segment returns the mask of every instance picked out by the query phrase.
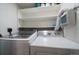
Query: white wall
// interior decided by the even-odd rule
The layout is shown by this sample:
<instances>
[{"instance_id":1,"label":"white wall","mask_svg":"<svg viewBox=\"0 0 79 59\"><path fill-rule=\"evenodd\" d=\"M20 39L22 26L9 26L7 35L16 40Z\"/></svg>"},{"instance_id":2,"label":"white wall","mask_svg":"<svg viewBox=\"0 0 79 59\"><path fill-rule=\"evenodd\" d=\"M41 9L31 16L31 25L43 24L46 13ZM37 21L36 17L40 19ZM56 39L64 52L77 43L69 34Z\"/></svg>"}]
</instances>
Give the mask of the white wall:
<instances>
[{"instance_id":1,"label":"white wall","mask_svg":"<svg viewBox=\"0 0 79 59\"><path fill-rule=\"evenodd\" d=\"M7 32L7 28L10 27L13 29L13 33L16 33L17 31L18 26L17 25L17 20L18 22L17 17L17 8L16 4L2 3L4 4L0 4L0 33L3 35L7 35L8 33Z\"/></svg>"},{"instance_id":2,"label":"white wall","mask_svg":"<svg viewBox=\"0 0 79 59\"><path fill-rule=\"evenodd\" d=\"M62 3L61 5L61 9L72 9L76 6L79 6L79 3Z\"/></svg>"},{"instance_id":3,"label":"white wall","mask_svg":"<svg viewBox=\"0 0 79 59\"><path fill-rule=\"evenodd\" d=\"M79 15L79 11L77 12L78 14L77 13L77 19L73 18L74 16L74 14L70 11L71 20L70 18L71 21L72 23L72 25L67 25L69 26L64 27L64 36L70 40L74 41L75 42L79 43L79 39L77 37L77 35L79 31L78 32L79 28L79 23L78 25L79 20L79 16L78 15ZM75 6L79 6L79 3L64 3L66 4L61 4L61 8L64 9L71 9L75 7ZM76 21L72 22L74 20ZM79 38L79 34L78 36ZM75 24L74 25L74 23L75 23Z\"/></svg>"}]
</instances>

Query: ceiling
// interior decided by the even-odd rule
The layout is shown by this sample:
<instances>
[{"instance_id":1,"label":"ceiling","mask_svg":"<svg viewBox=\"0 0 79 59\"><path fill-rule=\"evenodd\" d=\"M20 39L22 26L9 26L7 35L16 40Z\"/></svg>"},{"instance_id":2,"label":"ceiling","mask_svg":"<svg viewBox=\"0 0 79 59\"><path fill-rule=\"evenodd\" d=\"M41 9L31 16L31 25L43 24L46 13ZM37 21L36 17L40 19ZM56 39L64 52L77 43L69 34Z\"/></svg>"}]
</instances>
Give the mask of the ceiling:
<instances>
[{"instance_id":1,"label":"ceiling","mask_svg":"<svg viewBox=\"0 0 79 59\"><path fill-rule=\"evenodd\" d=\"M36 5L33 3L17 3L17 4L20 9L28 8L32 8Z\"/></svg>"}]
</instances>

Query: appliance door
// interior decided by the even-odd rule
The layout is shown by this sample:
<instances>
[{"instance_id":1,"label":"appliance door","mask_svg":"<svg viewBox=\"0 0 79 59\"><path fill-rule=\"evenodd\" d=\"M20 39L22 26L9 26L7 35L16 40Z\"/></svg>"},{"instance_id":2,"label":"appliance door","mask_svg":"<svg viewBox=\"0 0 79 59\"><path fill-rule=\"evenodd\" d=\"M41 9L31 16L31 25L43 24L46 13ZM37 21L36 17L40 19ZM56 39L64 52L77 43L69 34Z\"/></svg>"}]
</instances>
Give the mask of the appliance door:
<instances>
[{"instance_id":1,"label":"appliance door","mask_svg":"<svg viewBox=\"0 0 79 59\"><path fill-rule=\"evenodd\" d=\"M27 40L20 40L18 39L14 40L10 39L12 40L8 39L10 40L4 39L0 39L0 55L28 55L29 53L29 45Z\"/></svg>"},{"instance_id":2,"label":"appliance door","mask_svg":"<svg viewBox=\"0 0 79 59\"><path fill-rule=\"evenodd\" d=\"M11 55L12 53L12 40L8 40L0 39L0 55Z\"/></svg>"}]
</instances>

